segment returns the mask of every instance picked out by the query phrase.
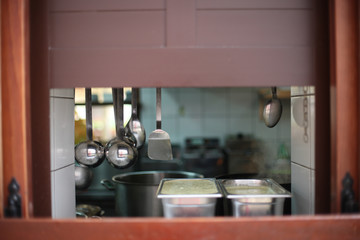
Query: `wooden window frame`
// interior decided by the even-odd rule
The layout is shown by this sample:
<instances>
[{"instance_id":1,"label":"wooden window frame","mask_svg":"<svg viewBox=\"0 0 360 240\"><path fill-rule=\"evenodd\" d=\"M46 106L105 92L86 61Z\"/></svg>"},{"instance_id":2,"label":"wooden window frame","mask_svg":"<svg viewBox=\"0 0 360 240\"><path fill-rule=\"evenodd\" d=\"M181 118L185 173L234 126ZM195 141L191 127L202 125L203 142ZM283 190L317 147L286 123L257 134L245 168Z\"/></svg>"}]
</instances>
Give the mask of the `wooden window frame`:
<instances>
[{"instance_id":1,"label":"wooden window frame","mask_svg":"<svg viewBox=\"0 0 360 240\"><path fill-rule=\"evenodd\" d=\"M48 56L46 27L41 24L47 4L46 0L38 1L39 5L29 0L1 0L1 93L2 165L0 204L0 233L8 239L48 239L50 235L59 238L72 238L80 237L90 239L100 238L115 239L145 238L150 239L161 238L172 239L195 238L199 239L218 238L226 239L231 238L304 239L357 239L360 235L360 214L277 217L233 218L225 217L181 219L147 218L131 218L87 219L82 220L76 219L56 220L50 219L50 150L44 147L42 154L38 154L39 148L50 141L50 129L48 121L49 111L49 103ZM317 55L320 59L316 59L317 75L317 114L322 113L331 120L324 123L316 122L316 134L320 136L316 141L316 166L317 172L316 189L317 199L316 204L317 212L340 213L340 201L341 181L345 172L349 171L355 180L355 186L358 186L359 134L358 83L359 77L358 0L330 0L330 52L327 44L320 41L327 41L325 26L328 21L320 22ZM16 177L21 186L23 219L5 219L3 215L7 197L7 185L12 177ZM329 2L318 0L319 5ZM358 199L358 187L354 190ZM327 56L331 61L327 64Z\"/></svg>"}]
</instances>

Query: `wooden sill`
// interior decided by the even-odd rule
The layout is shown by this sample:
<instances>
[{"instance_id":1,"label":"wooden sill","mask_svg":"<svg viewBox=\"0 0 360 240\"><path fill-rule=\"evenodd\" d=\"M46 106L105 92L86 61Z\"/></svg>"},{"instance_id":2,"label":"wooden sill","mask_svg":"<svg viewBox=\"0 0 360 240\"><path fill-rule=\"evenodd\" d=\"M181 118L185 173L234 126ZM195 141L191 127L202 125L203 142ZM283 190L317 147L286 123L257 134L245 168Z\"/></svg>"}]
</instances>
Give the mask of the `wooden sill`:
<instances>
[{"instance_id":1,"label":"wooden sill","mask_svg":"<svg viewBox=\"0 0 360 240\"><path fill-rule=\"evenodd\" d=\"M63 220L41 219L0 219L0 231L2 239L34 239L38 240L45 239L118 239L232 239L290 239L294 240L299 239L359 239L360 233L360 215L325 215L321 216L305 216L236 218L226 217L204 218L180 218L176 219L156 218L115 218L93 219L69 219Z\"/></svg>"}]
</instances>

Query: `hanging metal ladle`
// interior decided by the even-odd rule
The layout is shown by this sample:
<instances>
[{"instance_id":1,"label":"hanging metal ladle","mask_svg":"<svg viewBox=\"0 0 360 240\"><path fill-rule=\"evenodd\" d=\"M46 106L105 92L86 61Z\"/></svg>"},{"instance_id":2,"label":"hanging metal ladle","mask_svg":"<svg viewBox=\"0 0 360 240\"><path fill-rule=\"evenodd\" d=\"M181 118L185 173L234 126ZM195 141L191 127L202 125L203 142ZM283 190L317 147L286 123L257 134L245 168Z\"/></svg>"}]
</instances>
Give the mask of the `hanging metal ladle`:
<instances>
[{"instance_id":1,"label":"hanging metal ladle","mask_svg":"<svg viewBox=\"0 0 360 240\"><path fill-rule=\"evenodd\" d=\"M281 117L282 113L282 106L281 102L278 98L277 95L277 88L275 87L271 87L272 95L272 99L269 100L265 106L263 112L263 116L265 123L266 126L270 128L274 127L279 121Z\"/></svg>"},{"instance_id":2,"label":"hanging metal ladle","mask_svg":"<svg viewBox=\"0 0 360 240\"><path fill-rule=\"evenodd\" d=\"M85 88L86 108L86 132L87 140L76 145L75 148L75 158L78 163L90 167L96 167L102 163L105 157L104 153L104 149L103 145L99 142L93 140L92 117L92 109L91 88Z\"/></svg>"},{"instance_id":3,"label":"hanging metal ladle","mask_svg":"<svg viewBox=\"0 0 360 240\"><path fill-rule=\"evenodd\" d=\"M138 117L137 112L137 101L139 88L132 88L132 115L126 127L126 129L132 133L136 140L136 148L139 149L144 145L146 136L145 130L143 125Z\"/></svg>"},{"instance_id":4,"label":"hanging metal ladle","mask_svg":"<svg viewBox=\"0 0 360 240\"><path fill-rule=\"evenodd\" d=\"M117 99L119 89L115 88L112 88L113 105L114 111L115 125L117 126L118 122L117 117L118 111L118 107L119 103L116 101L118 101L118 97ZM136 148L136 140L135 136L131 133L130 129L126 126L125 129L125 134L123 135L124 139L128 144L134 148ZM106 144L105 149L105 153L109 148L109 147L113 142L118 140L117 136L114 136L116 137L112 139ZM117 127L115 128L117 129Z\"/></svg>"},{"instance_id":5,"label":"hanging metal ladle","mask_svg":"<svg viewBox=\"0 0 360 240\"><path fill-rule=\"evenodd\" d=\"M106 152L106 158L110 165L116 168L122 169L130 167L136 162L138 155L137 150L125 135L125 130L123 120L123 88L119 88L113 91L113 97L115 117L116 133L116 138L109 141L106 147L105 154Z\"/></svg>"}]
</instances>

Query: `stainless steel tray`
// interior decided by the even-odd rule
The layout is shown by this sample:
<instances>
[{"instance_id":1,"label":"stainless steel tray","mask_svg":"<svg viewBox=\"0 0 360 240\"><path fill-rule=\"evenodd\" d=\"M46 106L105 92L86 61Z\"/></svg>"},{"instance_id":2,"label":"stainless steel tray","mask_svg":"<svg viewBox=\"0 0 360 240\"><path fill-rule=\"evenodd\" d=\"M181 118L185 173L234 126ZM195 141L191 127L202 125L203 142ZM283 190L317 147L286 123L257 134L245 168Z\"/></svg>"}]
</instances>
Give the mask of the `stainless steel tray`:
<instances>
[{"instance_id":1,"label":"stainless steel tray","mask_svg":"<svg viewBox=\"0 0 360 240\"><path fill-rule=\"evenodd\" d=\"M157 195L158 198L218 198L222 197L222 193L215 178L189 178L185 179L163 178L158 188Z\"/></svg>"},{"instance_id":2,"label":"stainless steel tray","mask_svg":"<svg viewBox=\"0 0 360 240\"><path fill-rule=\"evenodd\" d=\"M243 198L284 198L291 197L291 193L282 187L273 180L271 179L218 179L219 183L226 198L234 199Z\"/></svg>"},{"instance_id":3,"label":"stainless steel tray","mask_svg":"<svg viewBox=\"0 0 360 240\"><path fill-rule=\"evenodd\" d=\"M285 198L291 197L291 193L286 190L274 181L271 179L238 179L234 180L230 179L222 179L218 180L225 197L232 201L232 215L236 217L247 216L261 216L282 215Z\"/></svg>"}]
</instances>

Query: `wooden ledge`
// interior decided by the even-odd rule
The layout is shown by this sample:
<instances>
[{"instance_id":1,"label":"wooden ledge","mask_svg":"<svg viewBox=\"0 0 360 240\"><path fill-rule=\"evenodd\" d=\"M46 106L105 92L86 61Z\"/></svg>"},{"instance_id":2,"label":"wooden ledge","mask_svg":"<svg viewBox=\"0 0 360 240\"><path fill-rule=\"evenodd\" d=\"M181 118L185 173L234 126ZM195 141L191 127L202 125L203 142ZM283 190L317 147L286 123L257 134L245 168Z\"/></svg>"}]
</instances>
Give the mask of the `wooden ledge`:
<instances>
[{"instance_id":1,"label":"wooden ledge","mask_svg":"<svg viewBox=\"0 0 360 240\"><path fill-rule=\"evenodd\" d=\"M156 218L114 218L92 219L66 219L62 220L42 219L0 219L0 230L2 239L88 239L195 239L290 239L294 240L299 239L359 239L360 233L360 215L325 215L323 216L256 217L250 218L233 218L229 217L203 218L180 218L176 219Z\"/></svg>"}]
</instances>

